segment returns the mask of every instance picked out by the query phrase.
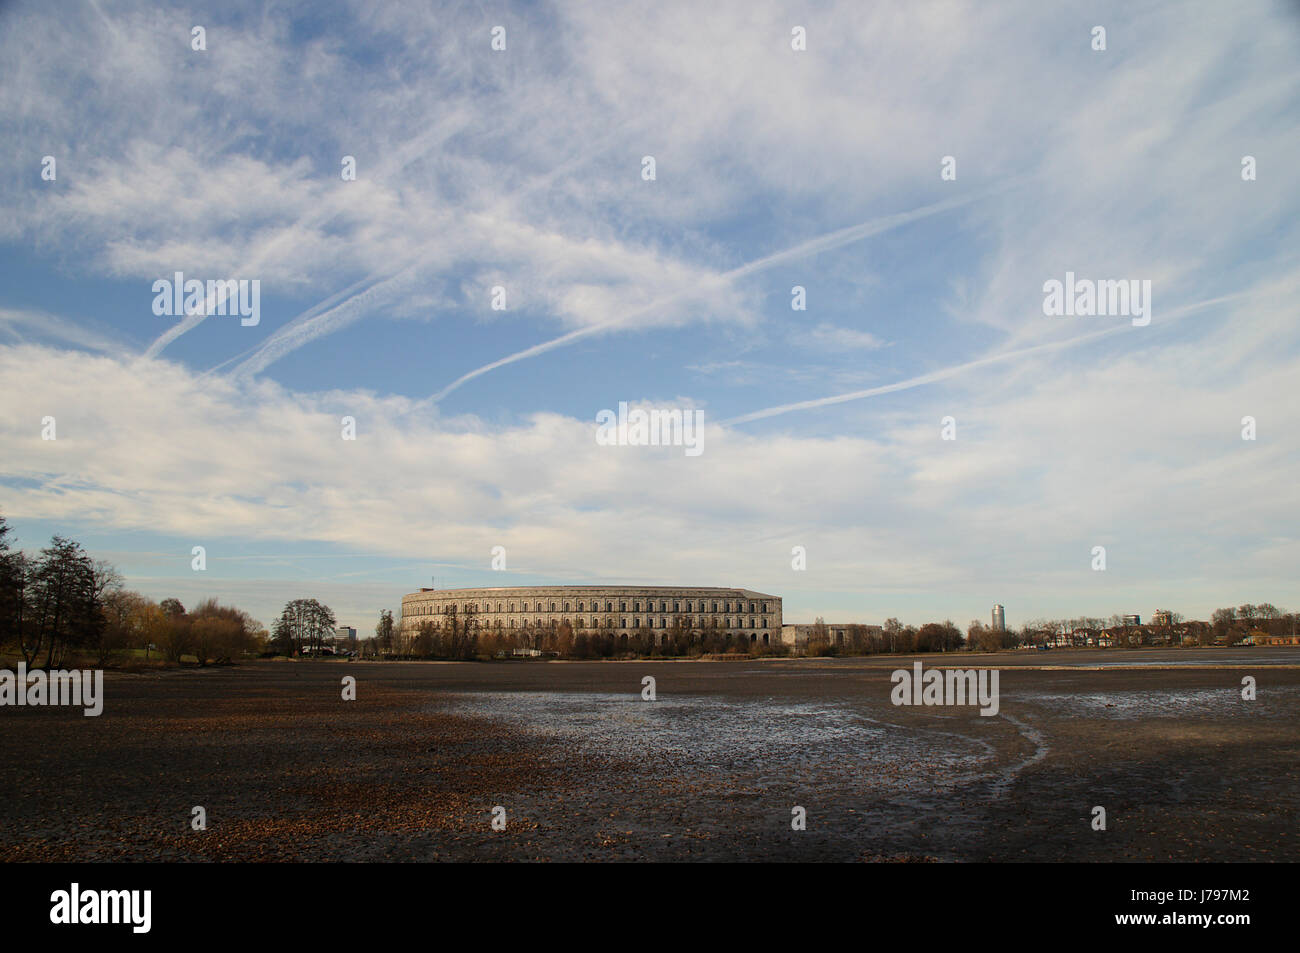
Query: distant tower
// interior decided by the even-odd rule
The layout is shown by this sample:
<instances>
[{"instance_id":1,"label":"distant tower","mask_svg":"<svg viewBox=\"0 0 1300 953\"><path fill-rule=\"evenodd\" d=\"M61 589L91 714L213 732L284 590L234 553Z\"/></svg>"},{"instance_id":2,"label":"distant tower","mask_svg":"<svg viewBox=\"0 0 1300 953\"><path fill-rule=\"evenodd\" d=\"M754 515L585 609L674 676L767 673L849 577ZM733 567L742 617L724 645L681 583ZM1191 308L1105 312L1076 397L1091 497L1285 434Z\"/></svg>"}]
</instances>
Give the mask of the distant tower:
<instances>
[{"instance_id":1,"label":"distant tower","mask_svg":"<svg viewBox=\"0 0 1300 953\"><path fill-rule=\"evenodd\" d=\"M992 627L994 631L1001 632L1005 632L1005 614L1003 605L999 604L994 604L992 611Z\"/></svg>"}]
</instances>

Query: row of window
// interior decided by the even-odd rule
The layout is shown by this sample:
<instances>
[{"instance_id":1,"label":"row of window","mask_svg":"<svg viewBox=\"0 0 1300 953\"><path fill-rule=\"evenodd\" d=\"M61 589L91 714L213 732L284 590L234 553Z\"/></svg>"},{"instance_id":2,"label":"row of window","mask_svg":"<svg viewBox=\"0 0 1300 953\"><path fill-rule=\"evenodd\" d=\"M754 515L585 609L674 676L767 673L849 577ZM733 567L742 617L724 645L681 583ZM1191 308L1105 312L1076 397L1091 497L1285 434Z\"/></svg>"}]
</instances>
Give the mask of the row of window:
<instances>
[{"instance_id":1,"label":"row of window","mask_svg":"<svg viewBox=\"0 0 1300 953\"><path fill-rule=\"evenodd\" d=\"M700 601L697 610L695 601L687 601L683 611L681 602L673 601L671 611L675 613L713 612L720 613L745 612L745 602L733 602L711 603ZM478 603L466 603L461 611L467 614L480 612L489 613L493 611L491 603L483 603L480 610ZM747 611L767 613L771 611L769 603L749 602ZM413 614L418 615L436 614L437 606L426 604L416 606ZM530 610L529 603L523 602L519 611L524 612L534 611L539 612L547 611L541 602L534 603L534 608ZM552 601L549 605L549 612L572 611L570 602L564 602L562 610L556 607L560 605ZM512 601L505 609L506 603L496 603L496 612L516 612L515 605ZM449 614L458 611L454 602L442 606L441 614ZM629 612L628 601L619 601L617 612ZM639 601L632 601L632 612L641 612L643 604ZM659 612L668 612L669 601L659 601ZM655 612L654 601L646 601L644 611ZM605 602L605 612L614 612L614 601ZM599 602L592 602L590 611L601 612ZM585 602L577 602L577 612L586 612Z\"/></svg>"},{"instance_id":2,"label":"row of window","mask_svg":"<svg viewBox=\"0 0 1300 953\"><path fill-rule=\"evenodd\" d=\"M629 618L621 618L619 627L624 629L641 627L665 629L671 627L671 621L664 618L647 617L646 619L633 618L629 626ZM725 629L736 628L769 628L768 619L763 617L761 625L756 625L756 620L752 617L748 619L738 619L733 627L731 618L720 620L720 627ZM705 625L705 619L701 617L693 621L689 619L684 620L687 625L702 629ZM592 616L590 629L601 629L600 619ZM508 624L509 629L519 627L516 619L511 619ZM583 619L579 618L573 621L577 628L583 628ZM543 618L537 618L535 623L539 628L545 625ZM606 627L612 625L613 620L606 620ZM570 619L564 618L563 623L570 624Z\"/></svg>"}]
</instances>

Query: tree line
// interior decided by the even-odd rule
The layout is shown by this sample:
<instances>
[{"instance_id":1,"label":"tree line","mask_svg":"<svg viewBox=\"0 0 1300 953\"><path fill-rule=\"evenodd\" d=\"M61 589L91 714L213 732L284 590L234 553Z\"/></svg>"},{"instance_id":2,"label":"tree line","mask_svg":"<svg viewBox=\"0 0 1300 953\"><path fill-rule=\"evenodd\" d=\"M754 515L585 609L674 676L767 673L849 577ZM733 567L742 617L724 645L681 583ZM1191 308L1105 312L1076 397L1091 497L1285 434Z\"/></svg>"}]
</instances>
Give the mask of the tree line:
<instances>
[{"instance_id":1,"label":"tree line","mask_svg":"<svg viewBox=\"0 0 1300 953\"><path fill-rule=\"evenodd\" d=\"M1295 636L1300 618L1295 612L1284 612L1269 603L1215 609L1210 620L1189 620L1177 612L1162 613L1146 623L1131 623L1118 614L1108 617L1078 617L1066 619L1036 619L1028 621L1019 629L996 632L982 622L972 620L968 633L969 647L987 650L1044 645L1108 645L1118 647L1177 645L1235 645L1252 638Z\"/></svg>"},{"instance_id":2,"label":"tree line","mask_svg":"<svg viewBox=\"0 0 1300 953\"><path fill-rule=\"evenodd\" d=\"M989 652L1044 645L1106 645L1124 647L1159 645L1234 645L1253 635L1289 635L1297 631L1297 616L1266 604L1216 610L1210 621L1188 621L1179 613L1162 614L1158 622L1127 624L1122 616L1030 620L1020 627L997 630L978 620L970 620L965 634L950 620L914 626L890 617L882 626L849 625L834 639L824 620L818 617L801 652L809 656L915 654L963 651ZM362 657L413 659L486 659L523 651L576 659L644 657L699 657L709 655L792 655L791 645L751 643L748 630L727 630L714 625L701 630L690 627L683 616L675 620L670 629L576 630L568 623L556 622L505 629L498 623L488 624L472 613L451 613L439 622L423 619L413 626L403 626L390 610L382 610L373 636L360 644Z\"/></svg>"},{"instance_id":3,"label":"tree line","mask_svg":"<svg viewBox=\"0 0 1300 953\"><path fill-rule=\"evenodd\" d=\"M207 598L188 612L177 599L154 600L124 587L121 575L108 561L93 560L76 541L57 535L35 556L11 547L12 529L0 515L0 653L12 652L30 668L62 668L74 659L88 661L101 668L115 661L143 659L178 663L191 656L201 665L225 662L260 651L266 635L261 626L244 611Z\"/></svg>"},{"instance_id":4,"label":"tree line","mask_svg":"<svg viewBox=\"0 0 1300 953\"><path fill-rule=\"evenodd\" d=\"M30 667L58 668L75 656L102 666L116 659L156 657L175 664L192 657L200 664L221 663L252 654L316 654L333 641L337 621L332 611L314 598L288 601L270 634L246 612L209 598L188 610L174 597L158 602L124 587L122 577L109 562L92 559L76 541L57 535L35 556L11 547L12 530L0 514L0 653L11 652ZM802 651L808 655L909 654L965 650L991 651L1041 645L1233 645L1249 639L1295 636L1300 625L1298 615L1265 603L1216 609L1208 621L1185 620L1179 613L1163 613L1147 624L1127 624L1122 616L1030 620L1018 629L999 630L973 619L964 635L951 620L912 626L890 617L882 626L850 625L833 640L824 621L818 618ZM382 610L373 637L360 643L364 657L425 659L489 659L522 651L579 659L791 654L774 631L771 645L751 640L751 631L725 629L714 619L702 630L692 627L686 617L676 617L668 630L576 630L565 621L507 629L481 621L471 612L405 626L388 610Z\"/></svg>"}]
</instances>

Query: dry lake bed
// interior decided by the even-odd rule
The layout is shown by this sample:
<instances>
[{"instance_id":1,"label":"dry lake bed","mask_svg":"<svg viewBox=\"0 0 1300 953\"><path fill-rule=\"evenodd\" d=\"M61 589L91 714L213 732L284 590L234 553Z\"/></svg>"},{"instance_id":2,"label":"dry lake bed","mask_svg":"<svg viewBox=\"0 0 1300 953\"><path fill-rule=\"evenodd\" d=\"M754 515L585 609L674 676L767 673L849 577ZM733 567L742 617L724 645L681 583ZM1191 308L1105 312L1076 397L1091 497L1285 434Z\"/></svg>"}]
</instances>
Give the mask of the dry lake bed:
<instances>
[{"instance_id":1,"label":"dry lake bed","mask_svg":"<svg viewBox=\"0 0 1300 953\"><path fill-rule=\"evenodd\" d=\"M902 707L891 704L891 671L912 668L914 657L716 662L535 662L470 663L273 661L220 669L106 675L104 714L85 718L80 709L0 708L0 860L544 861L590 860L1009 861L1296 861L1300 781L1300 650L1281 648L1067 651L919 657L925 666L999 669L999 713L984 718L975 707ZM1243 676L1257 680L1256 700L1242 700ZM356 701L342 700L342 679L356 678ZM655 678L655 701L642 699L643 677ZM196 806L206 812L206 831L190 828ZM1095 807L1106 809L1106 830L1093 830ZM792 830L795 807L806 813L806 830ZM496 807L504 808L505 830L492 829Z\"/></svg>"}]
</instances>

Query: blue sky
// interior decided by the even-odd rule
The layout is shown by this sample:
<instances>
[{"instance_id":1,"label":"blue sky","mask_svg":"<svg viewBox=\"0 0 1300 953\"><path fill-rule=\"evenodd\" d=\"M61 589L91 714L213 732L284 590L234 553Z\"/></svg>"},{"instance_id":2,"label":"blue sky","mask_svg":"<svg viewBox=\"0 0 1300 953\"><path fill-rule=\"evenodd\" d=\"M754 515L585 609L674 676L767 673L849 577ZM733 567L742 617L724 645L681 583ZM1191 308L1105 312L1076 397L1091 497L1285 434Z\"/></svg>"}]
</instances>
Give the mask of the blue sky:
<instances>
[{"instance_id":1,"label":"blue sky","mask_svg":"<svg viewBox=\"0 0 1300 953\"><path fill-rule=\"evenodd\" d=\"M781 594L791 621L969 620L1004 602L1009 620L1173 609L1193 618L1247 600L1296 607L1298 361L1300 16L1287 4L787 4L497 5L336 4L305 12L238 2L205 9L91 2L67 11L18 2L0 11L0 152L12 173L0 190L0 508L29 549L62 532L115 563L147 595L231 600L269 624L285 600L314 595L366 633L380 610L436 575L439 586L598 582L735 585ZM704 410L707 450L596 445L595 415L620 403ZM260 324L216 314L194 322L153 314L152 282L174 274L260 281ZM1152 318L1043 315L1043 282L1078 276L1152 281ZM357 440L340 439L341 417L356 417ZM490 569L492 546L506 547L507 570ZM206 571L190 569L192 546L207 549ZM1092 547L1106 546L1107 570L1092 570ZM1257 440L1241 440L1242 417L1256 418ZM807 310L791 310L793 286L806 288ZM43 417L56 417L57 440L41 440ZM807 549L807 570L791 569L793 546ZM356 181L340 177L343 156L356 157ZM492 287L506 288L506 310L490 308ZM793 27L806 28L807 50L791 49ZM493 26L505 26L506 50L491 49ZM206 50L191 49L193 26L205 27ZM940 178L943 157L956 158L956 179Z\"/></svg>"}]
</instances>

